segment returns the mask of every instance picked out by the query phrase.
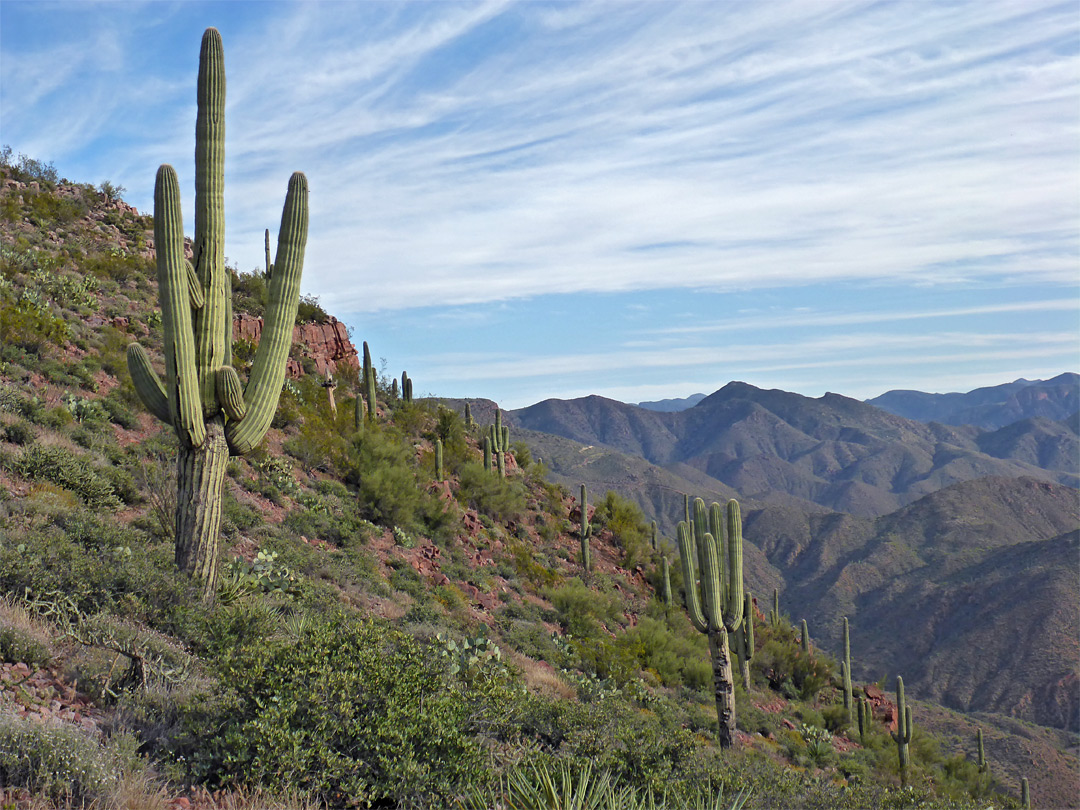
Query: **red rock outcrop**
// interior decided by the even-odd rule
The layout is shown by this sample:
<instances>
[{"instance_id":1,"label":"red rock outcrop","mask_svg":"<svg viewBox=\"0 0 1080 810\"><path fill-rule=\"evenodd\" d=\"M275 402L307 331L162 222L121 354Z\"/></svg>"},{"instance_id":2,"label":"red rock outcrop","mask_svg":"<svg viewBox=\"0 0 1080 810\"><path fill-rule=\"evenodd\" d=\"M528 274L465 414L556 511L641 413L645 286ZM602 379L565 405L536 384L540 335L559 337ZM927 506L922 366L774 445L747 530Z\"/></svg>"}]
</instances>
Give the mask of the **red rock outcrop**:
<instances>
[{"instance_id":1,"label":"red rock outcrop","mask_svg":"<svg viewBox=\"0 0 1080 810\"><path fill-rule=\"evenodd\" d=\"M318 375L339 374L347 370L357 370L360 366L358 352L351 342L344 324L331 316L325 324L309 323L294 326L293 343L300 346L302 355L313 360ZM261 337L263 319L244 313L237 313L234 317L234 340L247 340L257 344ZM286 375L291 378L298 378L305 375L301 362L290 358L287 362Z\"/></svg>"}]
</instances>

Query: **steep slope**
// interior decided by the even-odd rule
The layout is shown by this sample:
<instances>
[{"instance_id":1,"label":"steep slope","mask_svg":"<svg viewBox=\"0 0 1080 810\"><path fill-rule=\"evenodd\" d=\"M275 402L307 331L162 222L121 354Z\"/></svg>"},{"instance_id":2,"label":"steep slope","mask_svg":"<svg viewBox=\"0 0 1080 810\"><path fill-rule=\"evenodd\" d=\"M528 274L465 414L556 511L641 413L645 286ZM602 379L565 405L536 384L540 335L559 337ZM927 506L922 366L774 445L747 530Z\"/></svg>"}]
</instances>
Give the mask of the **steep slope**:
<instances>
[{"instance_id":1,"label":"steep slope","mask_svg":"<svg viewBox=\"0 0 1080 810\"><path fill-rule=\"evenodd\" d=\"M746 536L762 539L766 555L788 583L782 600L794 618L815 616L820 626L811 630L821 645L836 650L841 616L851 621L856 673L870 680L902 673L913 692L957 709L999 712L1055 727L1080 728L1077 664L1080 660L1080 627L1075 608L1080 601L1076 570L1078 558L1078 493L1073 489L1031 479L985 478L949 486L889 515L871 521L844 515L806 516L770 509L747 516Z\"/></svg>"},{"instance_id":2,"label":"steep slope","mask_svg":"<svg viewBox=\"0 0 1080 810\"><path fill-rule=\"evenodd\" d=\"M550 400L510 413L510 421L520 427L556 434L589 445L602 444L663 466L687 465L740 492L744 497L769 501L781 494L812 502L831 509L869 517L883 515L952 483L987 476L1028 476L1075 485L1078 437L1065 426L1041 421L1014 429L1012 433L986 437L978 428L919 423L855 400L830 393L816 399L777 390L764 390L734 381L687 410L675 413L652 412L597 396L570 401Z\"/></svg>"},{"instance_id":3,"label":"steep slope","mask_svg":"<svg viewBox=\"0 0 1080 810\"><path fill-rule=\"evenodd\" d=\"M981 388L965 393L935 394L909 390L893 390L866 401L870 404L900 416L925 422L935 421L955 425L969 424L993 430L1023 419L1040 418L1059 420L1066 418L1080 407L1080 376L1075 373L1064 373L1049 380L1017 380L1011 383Z\"/></svg>"}]
</instances>

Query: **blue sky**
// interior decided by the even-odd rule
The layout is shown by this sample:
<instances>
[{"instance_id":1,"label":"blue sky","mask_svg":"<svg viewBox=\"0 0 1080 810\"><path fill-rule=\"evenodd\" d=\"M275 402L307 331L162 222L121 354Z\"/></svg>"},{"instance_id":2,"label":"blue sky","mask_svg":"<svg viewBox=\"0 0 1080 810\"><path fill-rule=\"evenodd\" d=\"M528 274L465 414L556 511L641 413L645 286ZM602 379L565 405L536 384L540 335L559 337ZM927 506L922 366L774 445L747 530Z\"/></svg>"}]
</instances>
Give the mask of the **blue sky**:
<instances>
[{"instance_id":1,"label":"blue sky","mask_svg":"<svg viewBox=\"0 0 1080 810\"><path fill-rule=\"evenodd\" d=\"M309 175L312 213L303 289L350 326L394 376L407 369L419 394L489 397L508 408L594 393L630 402L714 391L732 379L817 396L829 391L866 399L893 388L951 391L1080 369L1080 15L1074 2L619 2L593 3L497 2L181 2L61 3L0 1L0 143L47 162L75 181L119 183L128 202L149 213L156 167L169 162L178 169L191 226L196 73L200 36L212 24L223 32L228 80L226 163L227 256L242 271L261 265L263 228L276 230L288 177L297 168Z\"/></svg>"}]
</instances>

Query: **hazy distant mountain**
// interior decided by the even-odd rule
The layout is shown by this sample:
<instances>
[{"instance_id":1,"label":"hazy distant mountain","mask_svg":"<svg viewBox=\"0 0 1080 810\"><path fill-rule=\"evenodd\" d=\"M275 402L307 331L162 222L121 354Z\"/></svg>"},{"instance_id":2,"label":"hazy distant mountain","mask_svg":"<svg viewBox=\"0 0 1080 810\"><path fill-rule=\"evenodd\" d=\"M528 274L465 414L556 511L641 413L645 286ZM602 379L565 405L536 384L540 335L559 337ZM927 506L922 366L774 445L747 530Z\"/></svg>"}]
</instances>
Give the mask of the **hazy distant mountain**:
<instances>
[{"instance_id":1,"label":"hazy distant mountain","mask_svg":"<svg viewBox=\"0 0 1080 810\"><path fill-rule=\"evenodd\" d=\"M952 425L969 425L990 429L997 429L1023 419L1039 417L1056 421L1066 419L1080 408L1080 374L1064 373L1049 380L1020 380L1001 385L981 388L965 393L934 394L908 390L893 390L866 401L870 404L898 415L924 422L935 421Z\"/></svg>"},{"instance_id":2,"label":"hazy distant mountain","mask_svg":"<svg viewBox=\"0 0 1080 810\"><path fill-rule=\"evenodd\" d=\"M679 398L665 399L657 401L643 402L637 403L637 406L645 409L662 412L675 412L685 410L696 405L708 395L701 393L697 393L685 398Z\"/></svg>"},{"instance_id":3,"label":"hazy distant mountain","mask_svg":"<svg viewBox=\"0 0 1080 810\"><path fill-rule=\"evenodd\" d=\"M746 513L744 535L757 545L788 584L781 594L781 608L795 620L814 615L819 626L810 628L815 643L834 651L839 650L841 618L846 615L850 620L854 672L861 678L902 675L911 693L963 710L995 711L1058 727L1080 728L1080 625L1076 609L1080 596L1076 565L1080 551L1077 490L1032 479L991 477L956 484L927 496L891 514L872 520L837 514L799 515L798 510L772 508Z\"/></svg>"},{"instance_id":4,"label":"hazy distant mountain","mask_svg":"<svg viewBox=\"0 0 1080 810\"><path fill-rule=\"evenodd\" d=\"M595 396L572 400L549 400L509 413L507 419L517 426L559 435L587 445L602 444L662 466L686 465L740 492L744 497L768 501L791 496L835 510L868 517L886 514L929 493L956 482L988 476L1029 476L1071 485L1077 484L1076 456L1080 441L1068 425L1037 420L997 436L973 427L923 423L906 419L865 403L830 393L816 399L777 390L765 390L734 381L685 411L662 413Z\"/></svg>"}]
</instances>

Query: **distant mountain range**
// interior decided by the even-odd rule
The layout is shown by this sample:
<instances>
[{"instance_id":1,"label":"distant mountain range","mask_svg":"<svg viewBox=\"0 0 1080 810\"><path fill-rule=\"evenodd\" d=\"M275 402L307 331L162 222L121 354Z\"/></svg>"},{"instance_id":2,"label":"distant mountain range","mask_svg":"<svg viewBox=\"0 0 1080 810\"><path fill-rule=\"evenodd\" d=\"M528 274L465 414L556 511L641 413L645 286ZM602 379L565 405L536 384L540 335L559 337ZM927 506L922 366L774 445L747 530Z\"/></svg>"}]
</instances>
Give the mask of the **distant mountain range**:
<instances>
[{"instance_id":1,"label":"distant mountain range","mask_svg":"<svg viewBox=\"0 0 1080 810\"><path fill-rule=\"evenodd\" d=\"M681 411L694 406L707 397L705 393L697 393L685 398L662 399L662 400L636 403L638 407L660 412L674 412Z\"/></svg>"},{"instance_id":2,"label":"distant mountain range","mask_svg":"<svg viewBox=\"0 0 1080 810\"><path fill-rule=\"evenodd\" d=\"M921 422L901 417L869 404L831 393L817 399L777 390L766 390L734 381L690 408L679 412L659 412L596 396L572 400L548 400L507 414L508 421L517 426L568 438L585 445L603 445L671 470L689 468L752 499L771 502L799 499L828 509L866 517L881 516L952 483L989 476L1010 477L1025 476L1075 486L1080 476L1080 445L1075 418L1057 421L1036 417L995 430Z\"/></svg>"},{"instance_id":3,"label":"distant mountain range","mask_svg":"<svg viewBox=\"0 0 1080 810\"><path fill-rule=\"evenodd\" d=\"M1080 376L1075 373L1064 373L1049 380L1019 380L1001 385L976 389L965 393L934 394L908 390L891 390L866 402L898 415L924 422L934 421L951 425L971 425L987 429L997 429L1024 419L1041 418L1058 421L1074 416L1080 408Z\"/></svg>"}]
</instances>

